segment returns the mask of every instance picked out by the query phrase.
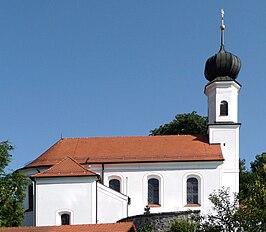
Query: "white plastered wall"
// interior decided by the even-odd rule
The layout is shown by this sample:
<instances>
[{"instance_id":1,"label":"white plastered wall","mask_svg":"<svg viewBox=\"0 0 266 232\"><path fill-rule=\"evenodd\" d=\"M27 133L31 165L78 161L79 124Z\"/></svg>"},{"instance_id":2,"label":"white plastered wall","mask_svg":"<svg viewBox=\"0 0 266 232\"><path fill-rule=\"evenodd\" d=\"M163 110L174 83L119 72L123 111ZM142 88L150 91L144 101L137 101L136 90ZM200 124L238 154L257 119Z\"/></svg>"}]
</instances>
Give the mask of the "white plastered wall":
<instances>
[{"instance_id":1,"label":"white plastered wall","mask_svg":"<svg viewBox=\"0 0 266 232\"><path fill-rule=\"evenodd\" d=\"M229 188L232 193L239 193L239 131L240 125L238 122L238 96L241 86L237 82L233 81L218 81L207 85L205 88L205 93L208 98L208 112L209 126L208 130L209 136L209 140L210 144L221 144L222 152L225 160L222 169L222 186ZM220 105L222 101L226 101L228 104L228 116L220 116Z\"/></svg>"},{"instance_id":2,"label":"white plastered wall","mask_svg":"<svg viewBox=\"0 0 266 232\"><path fill-rule=\"evenodd\" d=\"M215 82L210 84L206 86L205 91L205 93L208 97L208 115L209 123L212 124L218 122L232 122L237 123L238 121L238 94L240 90L240 85L233 81L226 81L222 82ZM228 104L228 116L221 116L220 113L220 103L225 100Z\"/></svg>"},{"instance_id":3,"label":"white plastered wall","mask_svg":"<svg viewBox=\"0 0 266 232\"><path fill-rule=\"evenodd\" d=\"M239 129L240 125L236 124L230 125L210 125L209 128L210 143L220 143L221 145L223 155L225 160L222 169L223 174L222 177L222 186L229 187L231 192L235 193L239 193Z\"/></svg>"},{"instance_id":4,"label":"white plastered wall","mask_svg":"<svg viewBox=\"0 0 266 232\"><path fill-rule=\"evenodd\" d=\"M145 206L148 204L147 198L148 194L147 190L148 180L149 177L158 177L160 180L160 207L151 207L150 212L153 213L161 212L182 211L190 209L193 210L200 210L206 213L211 209L211 202L208 200L209 194L218 189L222 186L222 173L222 162L212 161L214 162L174 162L170 163L124 164L106 164L104 168L104 183L108 185L108 178L113 175L114 176L119 175L124 180L122 184L123 193L129 196L131 200L131 203L128 207L128 216L143 214ZM200 193L200 200L201 206L195 207L186 207L186 180L189 175L194 175L200 178L201 182ZM100 174L102 173L101 166L99 165L91 165L92 170Z\"/></svg>"},{"instance_id":5,"label":"white plastered wall","mask_svg":"<svg viewBox=\"0 0 266 232\"><path fill-rule=\"evenodd\" d=\"M121 180L121 188L122 194L118 193L111 189L97 182L98 190L96 195L96 183L93 179L85 178L44 178L37 180L36 193L36 225L54 225L58 224L59 212L64 212L68 210L72 215L71 221L73 224L94 223L113 222L125 217L134 215L143 214L148 198L148 178L158 177L160 181L160 207L151 207L150 212L152 213L190 210L200 210L204 213L208 213L211 208L211 204L208 198L210 193L222 187L222 180L223 178L222 161L205 162L180 162L156 163L104 164L104 184L107 185L110 178L118 176ZM186 181L189 176L194 176L200 179L200 206L186 206ZM90 165L90 169L98 174L102 174L102 165ZM131 200L131 204L127 207L127 200L129 196ZM96 204L98 200L98 205L96 210ZM96 211L98 214L96 219Z\"/></svg>"},{"instance_id":6,"label":"white plastered wall","mask_svg":"<svg viewBox=\"0 0 266 232\"><path fill-rule=\"evenodd\" d=\"M36 226L60 225L61 221L60 214L63 212L68 212L70 215L70 220L71 224L88 224L96 222L96 204L95 200L96 192L96 177L61 177L59 178L38 178L36 181L36 203L35 207L36 213Z\"/></svg>"},{"instance_id":7,"label":"white plastered wall","mask_svg":"<svg viewBox=\"0 0 266 232\"><path fill-rule=\"evenodd\" d=\"M97 183L97 223L106 223L115 222L122 218L123 218L127 217L128 213L128 197L114 190L110 189L110 188L99 183Z\"/></svg>"}]
</instances>

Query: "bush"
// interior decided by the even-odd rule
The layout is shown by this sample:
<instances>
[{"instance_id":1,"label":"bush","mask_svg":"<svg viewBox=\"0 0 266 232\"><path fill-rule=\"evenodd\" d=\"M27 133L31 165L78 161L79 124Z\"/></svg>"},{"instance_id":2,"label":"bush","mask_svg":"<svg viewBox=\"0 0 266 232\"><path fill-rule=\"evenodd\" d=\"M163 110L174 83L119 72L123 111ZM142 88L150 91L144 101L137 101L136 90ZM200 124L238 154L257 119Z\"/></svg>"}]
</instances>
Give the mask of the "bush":
<instances>
[{"instance_id":1,"label":"bush","mask_svg":"<svg viewBox=\"0 0 266 232\"><path fill-rule=\"evenodd\" d=\"M148 224L144 226L139 228L138 229L139 232L149 232L153 231L154 227L152 224Z\"/></svg>"},{"instance_id":2,"label":"bush","mask_svg":"<svg viewBox=\"0 0 266 232\"><path fill-rule=\"evenodd\" d=\"M197 228L197 224L191 221L185 220L179 220L181 221L176 221L171 225L170 232L195 232Z\"/></svg>"}]
</instances>

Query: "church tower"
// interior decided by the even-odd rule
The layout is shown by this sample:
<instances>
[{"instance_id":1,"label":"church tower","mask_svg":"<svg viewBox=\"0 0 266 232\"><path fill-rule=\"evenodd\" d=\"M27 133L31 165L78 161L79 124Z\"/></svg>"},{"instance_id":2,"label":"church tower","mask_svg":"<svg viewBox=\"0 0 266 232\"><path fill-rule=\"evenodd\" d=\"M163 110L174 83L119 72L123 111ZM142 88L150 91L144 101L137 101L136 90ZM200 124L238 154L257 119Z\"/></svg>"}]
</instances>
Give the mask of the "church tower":
<instances>
[{"instance_id":1,"label":"church tower","mask_svg":"<svg viewBox=\"0 0 266 232\"><path fill-rule=\"evenodd\" d=\"M222 9L221 13L222 17L221 32L221 44L219 52L206 61L205 70L205 78L209 81L205 87L205 93L208 98L208 125L209 143L211 144L220 143L224 158L224 162L222 166L221 186L229 187L231 192L239 192L239 134L240 124L238 121L238 96L241 86L236 80L241 67L241 62L239 58L225 50L224 41L224 32L225 28L224 21L224 12Z\"/></svg>"}]
</instances>

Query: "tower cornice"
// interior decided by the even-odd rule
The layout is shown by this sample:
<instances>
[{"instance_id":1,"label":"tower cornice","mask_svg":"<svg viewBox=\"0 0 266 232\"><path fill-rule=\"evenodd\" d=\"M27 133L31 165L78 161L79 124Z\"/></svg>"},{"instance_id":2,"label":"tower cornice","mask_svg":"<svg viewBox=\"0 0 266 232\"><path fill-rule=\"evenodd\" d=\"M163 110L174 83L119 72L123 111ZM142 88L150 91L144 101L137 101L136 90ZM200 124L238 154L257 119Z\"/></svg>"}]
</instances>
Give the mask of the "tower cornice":
<instances>
[{"instance_id":1,"label":"tower cornice","mask_svg":"<svg viewBox=\"0 0 266 232\"><path fill-rule=\"evenodd\" d=\"M205 86L204 91L205 95L209 95L206 93L208 92L215 88L225 88L229 86L231 86L235 87L238 91L239 92L242 86L241 85L241 84L234 80L225 80L219 79L221 80L217 80L210 82Z\"/></svg>"}]
</instances>

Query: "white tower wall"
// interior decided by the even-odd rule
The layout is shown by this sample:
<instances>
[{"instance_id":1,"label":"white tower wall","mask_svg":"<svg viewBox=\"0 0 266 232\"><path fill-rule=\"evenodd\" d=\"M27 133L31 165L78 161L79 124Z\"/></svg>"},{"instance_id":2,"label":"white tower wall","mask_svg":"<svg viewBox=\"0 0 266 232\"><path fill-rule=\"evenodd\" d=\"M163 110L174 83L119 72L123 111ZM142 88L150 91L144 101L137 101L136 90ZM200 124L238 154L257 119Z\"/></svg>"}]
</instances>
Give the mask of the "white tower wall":
<instances>
[{"instance_id":1,"label":"white tower wall","mask_svg":"<svg viewBox=\"0 0 266 232\"><path fill-rule=\"evenodd\" d=\"M208 111L209 123L211 124L219 122L232 122L237 123L238 121L238 94L240 89L240 85L234 81L218 81L207 85L205 89L205 93L208 97ZM220 105L222 101L226 101L228 104L228 115L223 117L220 113Z\"/></svg>"},{"instance_id":2,"label":"white tower wall","mask_svg":"<svg viewBox=\"0 0 266 232\"><path fill-rule=\"evenodd\" d=\"M221 143L221 147L224 158L225 159L222 168L222 186L229 187L231 192L239 192L239 131L240 125L238 122L238 94L240 89L240 85L234 81L214 81L206 86L205 93L208 98L208 107L209 127L208 125L209 140L210 144ZM226 101L228 104L228 115L221 115L220 109L220 105L222 101Z\"/></svg>"}]
</instances>

